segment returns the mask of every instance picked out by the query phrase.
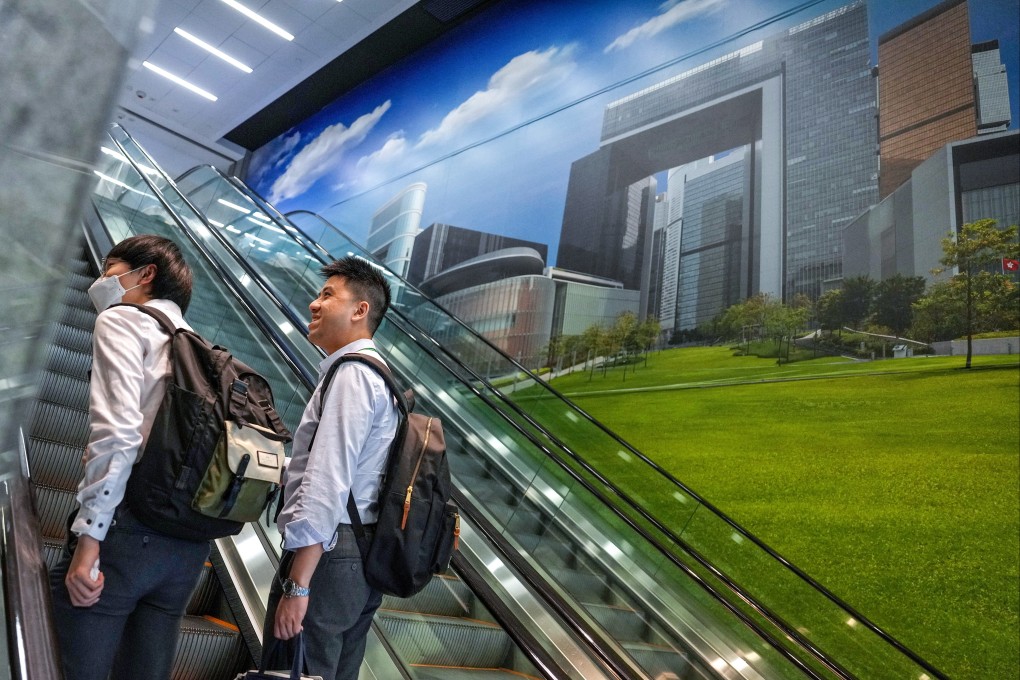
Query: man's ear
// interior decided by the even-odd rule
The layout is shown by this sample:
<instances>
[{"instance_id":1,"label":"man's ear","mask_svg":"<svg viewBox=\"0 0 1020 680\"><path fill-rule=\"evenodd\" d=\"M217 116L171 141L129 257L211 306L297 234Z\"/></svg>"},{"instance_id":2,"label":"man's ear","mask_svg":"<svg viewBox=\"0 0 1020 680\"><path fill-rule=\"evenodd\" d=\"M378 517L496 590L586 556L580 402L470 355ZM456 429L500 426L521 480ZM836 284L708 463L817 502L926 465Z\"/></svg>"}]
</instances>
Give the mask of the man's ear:
<instances>
[{"instance_id":1,"label":"man's ear","mask_svg":"<svg viewBox=\"0 0 1020 680\"><path fill-rule=\"evenodd\" d=\"M368 302L363 300L359 302L354 314L352 317L352 320L359 321L367 317L369 312L370 306Z\"/></svg>"},{"instance_id":2,"label":"man's ear","mask_svg":"<svg viewBox=\"0 0 1020 680\"><path fill-rule=\"evenodd\" d=\"M144 285L153 283L157 272L157 266L154 264L144 265L144 269L140 273L141 275L138 282L139 285Z\"/></svg>"}]
</instances>

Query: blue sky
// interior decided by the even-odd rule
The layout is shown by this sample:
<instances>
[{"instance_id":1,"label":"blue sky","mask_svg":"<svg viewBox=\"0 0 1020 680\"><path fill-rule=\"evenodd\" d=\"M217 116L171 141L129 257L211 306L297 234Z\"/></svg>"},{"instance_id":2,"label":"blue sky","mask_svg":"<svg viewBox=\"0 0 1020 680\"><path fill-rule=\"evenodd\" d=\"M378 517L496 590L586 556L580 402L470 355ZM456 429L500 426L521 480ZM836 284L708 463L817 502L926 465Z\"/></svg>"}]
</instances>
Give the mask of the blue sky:
<instances>
[{"instance_id":1,"label":"blue sky","mask_svg":"<svg viewBox=\"0 0 1020 680\"><path fill-rule=\"evenodd\" d=\"M845 4L830 0L691 0L658 2L642 0L517 0L498 5L373 79L257 152L248 181L281 210L305 209L317 212L363 243L374 212L410 182L425 181L428 187L422 227L437 221L547 243L553 264L571 162L597 150L603 110L609 102ZM970 0L972 41L998 39L1008 75L1014 124L1018 115L1018 72L1020 5L1016 0ZM878 36L938 3L928 0L870 1L869 26L874 57Z\"/></svg>"}]
</instances>

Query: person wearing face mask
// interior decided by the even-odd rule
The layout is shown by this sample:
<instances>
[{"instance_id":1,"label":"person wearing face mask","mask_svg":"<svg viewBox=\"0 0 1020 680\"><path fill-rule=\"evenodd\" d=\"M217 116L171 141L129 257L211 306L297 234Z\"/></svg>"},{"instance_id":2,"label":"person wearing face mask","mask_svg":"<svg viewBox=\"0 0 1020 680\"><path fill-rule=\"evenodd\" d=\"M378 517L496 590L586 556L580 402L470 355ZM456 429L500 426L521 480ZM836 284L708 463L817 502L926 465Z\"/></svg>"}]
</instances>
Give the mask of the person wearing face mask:
<instances>
[{"instance_id":1,"label":"person wearing face mask","mask_svg":"<svg viewBox=\"0 0 1020 680\"><path fill-rule=\"evenodd\" d=\"M128 478L148 435L170 376L169 337L152 317L130 306L112 306L124 302L147 305L162 311L179 327L189 328L183 317L191 298L192 274L175 243L159 236L140 234L116 244L104 260L101 276L87 291L99 314L95 323L90 391L90 426L83 477L77 489L79 507L69 520L68 540L62 558L50 574L55 626L66 680L136 680L141 677L161 680L170 677L180 621L209 553L209 543L168 537L141 524L122 502Z\"/></svg>"}]
</instances>

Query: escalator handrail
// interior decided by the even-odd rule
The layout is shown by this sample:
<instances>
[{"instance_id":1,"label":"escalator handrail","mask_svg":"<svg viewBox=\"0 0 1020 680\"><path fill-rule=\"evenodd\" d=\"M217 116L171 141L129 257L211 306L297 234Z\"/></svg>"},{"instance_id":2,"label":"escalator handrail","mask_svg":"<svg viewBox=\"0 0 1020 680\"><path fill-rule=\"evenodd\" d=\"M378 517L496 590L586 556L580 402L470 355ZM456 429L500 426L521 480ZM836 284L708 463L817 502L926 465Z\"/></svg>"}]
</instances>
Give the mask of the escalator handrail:
<instances>
[{"instance_id":1,"label":"escalator handrail","mask_svg":"<svg viewBox=\"0 0 1020 680\"><path fill-rule=\"evenodd\" d=\"M936 677L942 679L947 676L851 605L843 600L718 508L695 492L570 400L488 342L484 342L532 378L534 383L542 386L558 399L569 406L575 413L600 429L616 442L737 532L837 607L843 610L854 619L855 623L867 628L888 644ZM461 368L498 395L504 404L541 432L634 510L676 544L693 555L693 550L672 530L652 515L640 504L619 488L543 425L539 423L518 404L493 387L487 378L479 375L433 339L432 341L454 360ZM316 217L350 243L355 243L349 236L316 213L296 209L286 214L306 214ZM405 317L401 311L394 308L394 312L426 337L431 337L412 320ZM417 291L432 304L464 327L464 322L448 312L432 299ZM481 337L477 332L471 331L477 337ZM405 282L409 288L415 288Z\"/></svg>"},{"instance_id":2,"label":"escalator handrail","mask_svg":"<svg viewBox=\"0 0 1020 680\"><path fill-rule=\"evenodd\" d=\"M178 213L148 176L128 153L119 140L110 135L111 139L150 189L156 198L172 217L179 228L202 255L218 277L230 290L246 314L269 340L272 346L283 358L288 367L306 383L311 382L314 386L315 378L304 366L299 355L275 326L266 322L256 310L251 301L250 295L209 251L201 239L195 235L185 219ZM203 214L197 210L183 194L178 192L195 215L214 233ZM135 146L155 168L159 167L142 147L136 144ZM267 298L283 312L283 306L276 296L267 293ZM119 125L114 123L114 127L119 129L133 142L133 138ZM168 176L160 171L176 192L177 188Z\"/></svg>"}]
</instances>

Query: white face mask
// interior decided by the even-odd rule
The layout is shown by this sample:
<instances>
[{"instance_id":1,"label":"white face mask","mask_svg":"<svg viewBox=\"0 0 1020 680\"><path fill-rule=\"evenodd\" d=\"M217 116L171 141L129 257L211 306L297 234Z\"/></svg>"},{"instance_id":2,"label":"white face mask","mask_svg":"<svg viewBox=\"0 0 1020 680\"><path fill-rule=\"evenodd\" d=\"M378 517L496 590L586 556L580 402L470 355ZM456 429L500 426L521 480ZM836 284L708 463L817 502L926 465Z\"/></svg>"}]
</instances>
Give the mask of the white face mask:
<instances>
[{"instance_id":1,"label":"white face mask","mask_svg":"<svg viewBox=\"0 0 1020 680\"><path fill-rule=\"evenodd\" d=\"M144 265L123 274L109 277L99 277L88 289L88 294L98 312L102 312L111 306L121 302L125 293L142 285L140 284L125 290L120 282L120 276L135 272L148 265Z\"/></svg>"}]
</instances>

